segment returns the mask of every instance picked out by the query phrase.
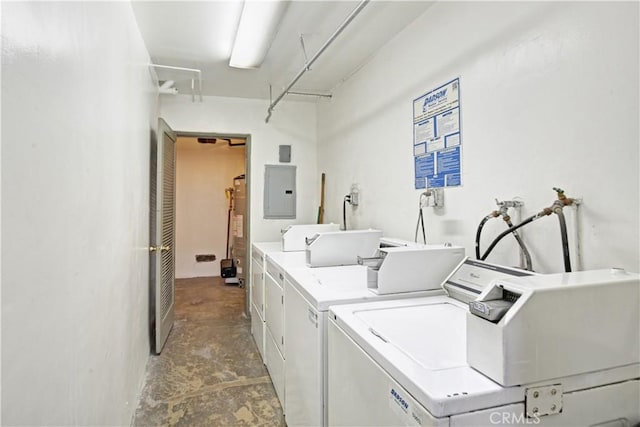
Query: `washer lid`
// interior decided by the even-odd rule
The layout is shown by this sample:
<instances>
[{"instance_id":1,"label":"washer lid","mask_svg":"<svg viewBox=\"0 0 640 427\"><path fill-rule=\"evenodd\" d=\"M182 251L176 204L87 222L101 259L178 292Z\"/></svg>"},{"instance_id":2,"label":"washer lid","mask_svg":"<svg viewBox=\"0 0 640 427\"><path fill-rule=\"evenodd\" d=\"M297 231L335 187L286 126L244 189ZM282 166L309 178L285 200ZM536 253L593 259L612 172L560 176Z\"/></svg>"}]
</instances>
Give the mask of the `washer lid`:
<instances>
[{"instance_id":1,"label":"washer lid","mask_svg":"<svg viewBox=\"0 0 640 427\"><path fill-rule=\"evenodd\" d=\"M428 305L428 309L422 306L396 307L392 308L355 311L354 315L368 325L370 332L386 342L394 346L400 351L423 367L430 370L450 369L455 367L466 366L466 307L447 302Z\"/></svg>"},{"instance_id":2,"label":"washer lid","mask_svg":"<svg viewBox=\"0 0 640 427\"><path fill-rule=\"evenodd\" d=\"M367 267L360 265L349 265L351 266L318 267L299 269L291 269L287 271L288 282L298 290L311 305L318 311L327 311L331 305L335 305L368 301L404 298L435 295L442 295L442 290L419 291L396 294L378 295L370 291L367 286Z\"/></svg>"}]
</instances>

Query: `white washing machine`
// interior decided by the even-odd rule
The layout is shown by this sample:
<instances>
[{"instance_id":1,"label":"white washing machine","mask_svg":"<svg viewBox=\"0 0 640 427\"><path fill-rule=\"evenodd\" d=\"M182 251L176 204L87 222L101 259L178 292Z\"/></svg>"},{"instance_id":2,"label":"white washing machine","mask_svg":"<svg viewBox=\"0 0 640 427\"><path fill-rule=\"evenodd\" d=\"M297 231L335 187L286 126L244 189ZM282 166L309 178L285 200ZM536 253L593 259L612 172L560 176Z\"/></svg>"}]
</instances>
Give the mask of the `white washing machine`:
<instances>
[{"instance_id":1,"label":"white washing machine","mask_svg":"<svg viewBox=\"0 0 640 427\"><path fill-rule=\"evenodd\" d=\"M444 283L449 296L408 299L331 307L328 331L328 421L331 426L479 426L506 425L589 426L633 426L640 422L640 374L638 301L640 284L639 275L606 270L553 275L519 276L522 272L469 260Z\"/></svg>"},{"instance_id":2,"label":"white washing machine","mask_svg":"<svg viewBox=\"0 0 640 427\"><path fill-rule=\"evenodd\" d=\"M290 426L318 426L327 425L327 339L328 311L330 306L358 302L396 299L443 294L440 284L464 259L464 248L441 245L422 245L413 247L379 249L379 254L383 255L375 265L375 271L363 265L293 269L287 271L284 282L284 322L286 326L284 332L284 343L286 364L285 381L286 423ZM401 261L408 260L420 265L412 269L404 269L393 274L391 269L407 266ZM416 278L411 275L420 275L422 291L415 291ZM425 273L424 265L431 266ZM437 265L430 262L437 260ZM379 293L386 288L386 293Z\"/></svg>"}]
</instances>

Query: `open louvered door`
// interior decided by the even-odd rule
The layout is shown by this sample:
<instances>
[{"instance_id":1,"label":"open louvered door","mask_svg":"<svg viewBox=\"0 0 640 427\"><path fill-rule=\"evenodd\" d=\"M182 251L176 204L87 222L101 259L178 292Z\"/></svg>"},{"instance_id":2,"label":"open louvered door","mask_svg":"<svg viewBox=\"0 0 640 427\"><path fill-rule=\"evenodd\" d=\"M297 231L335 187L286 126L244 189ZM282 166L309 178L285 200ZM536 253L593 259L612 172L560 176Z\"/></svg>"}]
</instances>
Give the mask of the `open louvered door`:
<instances>
[{"instance_id":1,"label":"open louvered door","mask_svg":"<svg viewBox=\"0 0 640 427\"><path fill-rule=\"evenodd\" d=\"M159 119L158 134L157 141L152 148L151 159L151 189L150 266L151 296L150 303L152 351L159 355L173 326L174 314L175 251L175 179L176 135L163 119Z\"/></svg>"}]
</instances>

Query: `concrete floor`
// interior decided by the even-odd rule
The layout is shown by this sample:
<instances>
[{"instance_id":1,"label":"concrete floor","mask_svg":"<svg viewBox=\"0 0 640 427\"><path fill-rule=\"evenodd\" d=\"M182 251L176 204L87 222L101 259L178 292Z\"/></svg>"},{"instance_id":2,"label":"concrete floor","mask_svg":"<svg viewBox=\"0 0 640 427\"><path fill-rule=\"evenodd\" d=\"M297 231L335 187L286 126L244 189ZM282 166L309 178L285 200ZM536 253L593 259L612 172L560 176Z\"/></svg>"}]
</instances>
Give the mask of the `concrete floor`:
<instances>
[{"instance_id":1,"label":"concrete floor","mask_svg":"<svg viewBox=\"0 0 640 427\"><path fill-rule=\"evenodd\" d=\"M176 279L175 294L175 325L160 356L152 356L147 368L146 381L134 420L134 426L285 426L282 410L267 372L250 333L250 320L243 315L245 289L225 285L222 278Z\"/></svg>"}]
</instances>

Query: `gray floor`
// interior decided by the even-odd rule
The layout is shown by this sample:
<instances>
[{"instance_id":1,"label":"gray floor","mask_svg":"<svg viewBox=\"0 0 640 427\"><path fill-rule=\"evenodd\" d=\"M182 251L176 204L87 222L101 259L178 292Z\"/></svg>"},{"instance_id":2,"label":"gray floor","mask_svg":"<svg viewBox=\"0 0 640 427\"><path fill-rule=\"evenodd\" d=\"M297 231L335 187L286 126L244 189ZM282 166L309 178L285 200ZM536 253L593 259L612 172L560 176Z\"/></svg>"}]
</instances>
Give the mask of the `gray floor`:
<instances>
[{"instance_id":1,"label":"gray floor","mask_svg":"<svg viewBox=\"0 0 640 427\"><path fill-rule=\"evenodd\" d=\"M134 420L134 426L285 426L282 411L266 369L261 360L250 333L250 320L243 315L245 289L225 285L222 278L197 278L176 280L176 293L175 322L166 345L160 356L151 356L147 371L146 381Z\"/></svg>"}]
</instances>

